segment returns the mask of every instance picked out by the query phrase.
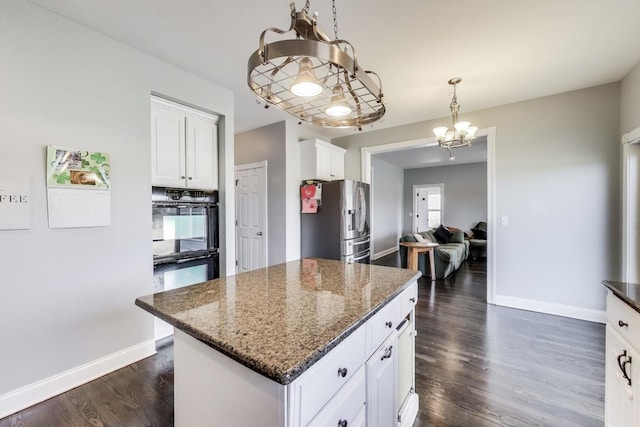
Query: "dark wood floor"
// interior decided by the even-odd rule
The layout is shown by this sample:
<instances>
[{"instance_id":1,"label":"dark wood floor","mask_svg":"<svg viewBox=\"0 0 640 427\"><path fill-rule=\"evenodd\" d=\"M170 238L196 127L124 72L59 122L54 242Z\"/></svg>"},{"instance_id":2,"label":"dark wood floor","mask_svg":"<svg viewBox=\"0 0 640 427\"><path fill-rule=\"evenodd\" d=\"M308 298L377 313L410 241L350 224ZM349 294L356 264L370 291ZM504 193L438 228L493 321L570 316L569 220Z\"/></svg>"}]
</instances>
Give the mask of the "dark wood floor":
<instances>
[{"instance_id":1,"label":"dark wood floor","mask_svg":"<svg viewBox=\"0 0 640 427\"><path fill-rule=\"evenodd\" d=\"M416 389L420 396L420 414L414 426L548 426L569 427L604 426L604 364L605 326L599 324L486 304L486 261L468 261L454 275L433 284L423 278L419 284L419 299L416 311ZM380 264L398 266L400 261L396 253L375 261Z\"/></svg>"},{"instance_id":2,"label":"dark wood floor","mask_svg":"<svg viewBox=\"0 0 640 427\"><path fill-rule=\"evenodd\" d=\"M467 261L455 275L432 284L421 278L419 285L419 300L417 308L416 369L416 387L420 397L420 413L414 426L560 426L603 426L604 378L604 325L513 309L486 305L486 270L484 261ZM0 420L0 427L135 426L173 426L173 346L170 338L159 343L158 354L110 374L9 417ZM398 266L397 253L375 261L379 264Z\"/></svg>"}]
</instances>

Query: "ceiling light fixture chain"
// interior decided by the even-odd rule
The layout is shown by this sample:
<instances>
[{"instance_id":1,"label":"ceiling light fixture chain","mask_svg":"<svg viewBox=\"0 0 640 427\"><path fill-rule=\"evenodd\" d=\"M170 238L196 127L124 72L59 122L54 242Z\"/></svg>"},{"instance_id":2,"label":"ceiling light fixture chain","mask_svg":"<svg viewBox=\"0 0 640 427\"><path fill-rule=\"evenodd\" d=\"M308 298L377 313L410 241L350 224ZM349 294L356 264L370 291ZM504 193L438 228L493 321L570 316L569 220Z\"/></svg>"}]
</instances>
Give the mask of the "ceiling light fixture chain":
<instances>
[{"instance_id":1,"label":"ceiling light fixture chain","mask_svg":"<svg viewBox=\"0 0 640 427\"><path fill-rule=\"evenodd\" d=\"M449 80L448 84L453 85L453 96L450 104L450 108L453 125L451 130L446 127L436 127L433 131L440 147L446 148L449 152L450 161L454 159L450 152L452 148L470 147L473 140L478 129L476 126L471 126L470 122L466 121L459 121L458 118L460 106L457 101L457 92L456 87L462 80L459 76Z\"/></svg>"},{"instance_id":2,"label":"ceiling light fixture chain","mask_svg":"<svg viewBox=\"0 0 640 427\"><path fill-rule=\"evenodd\" d=\"M269 105L273 105L295 116L299 121L322 127L345 128L353 127L359 129L380 119L386 113L380 78L375 72L362 69L354 47L347 41L338 38L337 12L334 0L332 5L335 39L331 39L317 24L318 12L309 17L310 0L307 0L303 8L296 13L295 3L291 3L291 27L286 31L271 27L261 32L258 49L249 57L247 82L254 94ZM284 34L295 31L295 38L275 41L268 43L265 39L267 33Z\"/></svg>"},{"instance_id":3,"label":"ceiling light fixture chain","mask_svg":"<svg viewBox=\"0 0 640 427\"><path fill-rule=\"evenodd\" d=\"M334 28L335 40L338 40L338 31L337 16L337 12L335 4L335 0L332 0L332 10L333 14Z\"/></svg>"}]
</instances>

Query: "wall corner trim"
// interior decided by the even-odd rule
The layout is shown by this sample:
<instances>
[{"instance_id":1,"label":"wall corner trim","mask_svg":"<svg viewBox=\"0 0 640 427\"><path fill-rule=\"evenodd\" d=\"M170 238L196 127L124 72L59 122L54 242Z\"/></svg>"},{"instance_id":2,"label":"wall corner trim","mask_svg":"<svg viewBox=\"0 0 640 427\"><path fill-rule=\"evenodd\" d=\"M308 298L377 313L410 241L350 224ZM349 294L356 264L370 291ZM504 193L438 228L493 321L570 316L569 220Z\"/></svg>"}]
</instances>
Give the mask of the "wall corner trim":
<instances>
[{"instance_id":1,"label":"wall corner trim","mask_svg":"<svg viewBox=\"0 0 640 427\"><path fill-rule=\"evenodd\" d=\"M546 302L503 295L495 295L495 305L547 314L554 315L605 324L606 322L606 312L602 311L573 306Z\"/></svg>"},{"instance_id":2,"label":"wall corner trim","mask_svg":"<svg viewBox=\"0 0 640 427\"><path fill-rule=\"evenodd\" d=\"M156 353L155 340L149 340L60 373L12 391L0 396L0 419L60 394L152 355Z\"/></svg>"},{"instance_id":3,"label":"wall corner trim","mask_svg":"<svg viewBox=\"0 0 640 427\"><path fill-rule=\"evenodd\" d=\"M635 129L630 132L623 135L622 138L622 145L627 144L640 143L640 127Z\"/></svg>"}]
</instances>

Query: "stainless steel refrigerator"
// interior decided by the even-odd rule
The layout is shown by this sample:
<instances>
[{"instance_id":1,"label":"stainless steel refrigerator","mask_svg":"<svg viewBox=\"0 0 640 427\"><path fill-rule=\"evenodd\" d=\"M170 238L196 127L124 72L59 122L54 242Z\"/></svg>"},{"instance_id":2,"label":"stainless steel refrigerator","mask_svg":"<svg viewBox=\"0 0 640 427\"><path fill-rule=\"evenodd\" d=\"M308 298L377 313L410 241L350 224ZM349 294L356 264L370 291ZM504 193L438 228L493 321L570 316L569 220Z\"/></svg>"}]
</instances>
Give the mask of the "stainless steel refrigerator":
<instances>
[{"instance_id":1,"label":"stainless steel refrigerator","mask_svg":"<svg viewBox=\"0 0 640 427\"><path fill-rule=\"evenodd\" d=\"M351 262L370 263L370 188L368 184L350 180L341 180L323 183L321 198L317 213L303 213L301 219L301 251L302 257L312 257L333 259Z\"/></svg>"}]
</instances>

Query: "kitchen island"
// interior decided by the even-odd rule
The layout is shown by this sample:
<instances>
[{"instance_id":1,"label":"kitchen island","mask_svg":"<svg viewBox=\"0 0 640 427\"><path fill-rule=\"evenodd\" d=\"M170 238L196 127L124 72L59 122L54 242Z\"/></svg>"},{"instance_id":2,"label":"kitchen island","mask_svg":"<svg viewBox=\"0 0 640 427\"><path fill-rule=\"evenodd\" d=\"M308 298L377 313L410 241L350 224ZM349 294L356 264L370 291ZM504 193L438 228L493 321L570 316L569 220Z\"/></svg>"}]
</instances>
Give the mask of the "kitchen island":
<instances>
[{"instance_id":1,"label":"kitchen island","mask_svg":"<svg viewBox=\"0 0 640 427\"><path fill-rule=\"evenodd\" d=\"M139 298L136 304L175 327L174 345L175 359L175 426L209 425L244 426L250 425L295 427L308 425L367 426L412 425L418 411L418 400L414 386L414 309L417 298L417 271L364 264L353 264L321 259L304 259Z\"/></svg>"}]
</instances>

